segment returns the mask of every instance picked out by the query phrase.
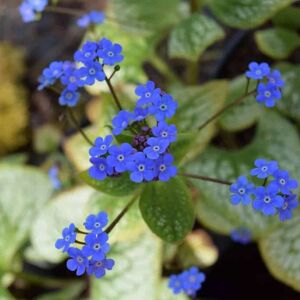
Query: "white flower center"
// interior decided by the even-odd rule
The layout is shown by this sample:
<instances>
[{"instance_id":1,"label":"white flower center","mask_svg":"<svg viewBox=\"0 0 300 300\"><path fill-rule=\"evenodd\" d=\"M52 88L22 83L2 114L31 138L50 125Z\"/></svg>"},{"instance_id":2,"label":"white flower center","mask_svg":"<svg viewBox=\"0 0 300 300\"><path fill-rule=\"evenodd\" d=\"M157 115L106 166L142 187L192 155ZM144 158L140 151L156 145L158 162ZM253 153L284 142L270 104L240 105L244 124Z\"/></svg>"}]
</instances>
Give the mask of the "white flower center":
<instances>
[{"instance_id":1,"label":"white flower center","mask_svg":"<svg viewBox=\"0 0 300 300\"><path fill-rule=\"evenodd\" d=\"M264 166L260 169L264 172L266 172L268 169L268 167L266 166Z\"/></svg>"},{"instance_id":2,"label":"white flower center","mask_svg":"<svg viewBox=\"0 0 300 300\"><path fill-rule=\"evenodd\" d=\"M92 67L89 71L90 76L91 75L95 75L96 74L96 70L93 68Z\"/></svg>"},{"instance_id":3,"label":"white flower center","mask_svg":"<svg viewBox=\"0 0 300 300\"><path fill-rule=\"evenodd\" d=\"M245 188L240 188L238 191L240 195L244 195L245 193Z\"/></svg>"},{"instance_id":4,"label":"white flower center","mask_svg":"<svg viewBox=\"0 0 300 300\"><path fill-rule=\"evenodd\" d=\"M166 170L166 165L163 164L159 166L159 170L162 172Z\"/></svg>"},{"instance_id":5,"label":"white flower center","mask_svg":"<svg viewBox=\"0 0 300 300\"><path fill-rule=\"evenodd\" d=\"M102 150L106 150L106 145L104 144L100 146L101 151Z\"/></svg>"},{"instance_id":6,"label":"white flower center","mask_svg":"<svg viewBox=\"0 0 300 300\"><path fill-rule=\"evenodd\" d=\"M264 197L264 202L266 203L270 203L271 201L271 197L267 196Z\"/></svg>"},{"instance_id":7,"label":"white flower center","mask_svg":"<svg viewBox=\"0 0 300 300\"><path fill-rule=\"evenodd\" d=\"M286 180L282 178L279 180L279 181L281 185L285 185L286 184Z\"/></svg>"},{"instance_id":8,"label":"white flower center","mask_svg":"<svg viewBox=\"0 0 300 300\"><path fill-rule=\"evenodd\" d=\"M269 91L265 91L265 97L269 98L271 96L271 92Z\"/></svg>"},{"instance_id":9,"label":"white flower center","mask_svg":"<svg viewBox=\"0 0 300 300\"><path fill-rule=\"evenodd\" d=\"M98 244L95 244L93 248L95 249L93 250L99 250L101 248L100 244L96 243Z\"/></svg>"},{"instance_id":10,"label":"white flower center","mask_svg":"<svg viewBox=\"0 0 300 300\"><path fill-rule=\"evenodd\" d=\"M145 97L148 98L152 97L151 96L151 94L152 93L149 92L145 93Z\"/></svg>"},{"instance_id":11,"label":"white flower center","mask_svg":"<svg viewBox=\"0 0 300 300\"><path fill-rule=\"evenodd\" d=\"M142 172L143 171L145 170L145 165L141 164L138 166L138 170Z\"/></svg>"},{"instance_id":12,"label":"white flower center","mask_svg":"<svg viewBox=\"0 0 300 300\"><path fill-rule=\"evenodd\" d=\"M162 138L163 137L164 138L168 137L168 132L164 131L161 133Z\"/></svg>"},{"instance_id":13,"label":"white flower center","mask_svg":"<svg viewBox=\"0 0 300 300\"><path fill-rule=\"evenodd\" d=\"M124 160L124 155L120 154L117 156L117 160L121 162L122 161Z\"/></svg>"},{"instance_id":14,"label":"white flower center","mask_svg":"<svg viewBox=\"0 0 300 300\"><path fill-rule=\"evenodd\" d=\"M158 151L160 150L160 147L157 145L153 147L153 150L157 152Z\"/></svg>"},{"instance_id":15,"label":"white flower center","mask_svg":"<svg viewBox=\"0 0 300 300\"><path fill-rule=\"evenodd\" d=\"M161 106L160 104L160 108L163 112L164 111L167 109L167 105L163 104Z\"/></svg>"},{"instance_id":16,"label":"white flower center","mask_svg":"<svg viewBox=\"0 0 300 300\"><path fill-rule=\"evenodd\" d=\"M77 258L77 262L80 263L84 262L83 261L83 258L79 256Z\"/></svg>"},{"instance_id":17,"label":"white flower center","mask_svg":"<svg viewBox=\"0 0 300 300\"><path fill-rule=\"evenodd\" d=\"M283 210L286 210L288 207L288 203L289 202L285 201L282 207Z\"/></svg>"},{"instance_id":18,"label":"white flower center","mask_svg":"<svg viewBox=\"0 0 300 300\"><path fill-rule=\"evenodd\" d=\"M114 55L115 54L111 51L110 51L106 54L110 57L113 57Z\"/></svg>"},{"instance_id":19,"label":"white flower center","mask_svg":"<svg viewBox=\"0 0 300 300\"><path fill-rule=\"evenodd\" d=\"M99 167L100 170L103 171L105 170L105 165L104 164L100 164Z\"/></svg>"}]
</instances>

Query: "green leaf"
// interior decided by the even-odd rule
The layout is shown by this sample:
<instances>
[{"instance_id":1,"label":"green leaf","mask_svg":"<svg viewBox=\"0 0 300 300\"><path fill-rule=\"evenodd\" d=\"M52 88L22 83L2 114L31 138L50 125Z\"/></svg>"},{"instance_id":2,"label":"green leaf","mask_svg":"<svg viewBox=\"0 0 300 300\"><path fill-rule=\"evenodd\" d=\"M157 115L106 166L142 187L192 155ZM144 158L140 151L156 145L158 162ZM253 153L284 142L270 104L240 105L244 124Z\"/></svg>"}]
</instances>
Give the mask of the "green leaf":
<instances>
[{"instance_id":1,"label":"green leaf","mask_svg":"<svg viewBox=\"0 0 300 300\"><path fill-rule=\"evenodd\" d=\"M282 73L283 78L285 82L285 85L283 89L283 99L277 103L277 107L281 112L299 122L300 122L300 68L298 65L294 65L287 63L277 64L276 66Z\"/></svg>"},{"instance_id":2,"label":"green leaf","mask_svg":"<svg viewBox=\"0 0 300 300\"><path fill-rule=\"evenodd\" d=\"M230 109L219 117L219 124L222 129L229 131L237 131L248 128L254 124L258 119L261 113L261 106L257 104L257 103L253 95L245 98L241 104ZM232 102L243 95L245 92L247 82L245 76L239 76L231 81L230 84L228 96L226 100L226 105ZM254 81L250 81L249 90L253 90L256 84Z\"/></svg>"},{"instance_id":3,"label":"green leaf","mask_svg":"<svg viewBox=\"0 0 300 300\"><path fill-rule=\"evenodd\" d=\"M273 24L277 26L286 28L294 30L300 29L300 8L290 6L278 12L272 20Z\"/></svg>"},{"instance_id":4,"label":"green leaf","mask_svg":"<svg viewBox=\"0 0 300 300\"><path fill-rule=\"evenodd\" d=\"M215 133L216 129L215 122L213 122L204 129L199 132L195 130L212 115L222 108L227 94L227 90L228 86L227 81L220 80L218 81L213 81L205 85L193 87L177 87L172 89L171 92L174 97L178 102L179 106L174 119L175 124L177 125L178 131L184 134L180 137L185 140L184 142L191 145L191 147L181 152L185 155L182 157L177 156L177 160L181 159L181 163L185 163L193 158L203 151ZM190 135L192 141L188 142L188 137ZM179 148L174 143L173 147ZM177 143L182 144L181 139Z\"/></svg>"},{"instance_id":5,"label":"green leaf","mask_svg":"<svg viewBox=\"0 0 300 300\"><path fill-rule=\"evenodd\" d=\"M0 287L0 299L3 300L14 300L15 298L10 294L8 290L7 291L4 287Z\"/></svg>"},{"instance_id":6,"label":"green leaf","mask_svg":"<svg viewBox=\"0 0 300 300\"><path fill-rule=\"evenodd\" d=\"M148 183L140 199L140 207L143 218L153 232L167 242L175 242L183 239L192 228L194 223L194 215L193 208L189 191L184 181L178 178L174 178L167 182L158 182Z\"/></svg>"},{"instance_id":7,"label":"green leaf","mask_svg":"<svg viewBox=\"0 0 300 300\"><path fill-rule=\"evenodd\" d=\"M0 269L9 269L12 265L12 261L18 250L26 240L28 237L30 228L36 215L41 209L49 198L52 192L52 187L47 175L33 168L18 166L0 166L0 216L1 220L0 233L0 250L1 254L0 259Z\"/></svg>"},{"instance_id":8,"label":"green leaf","mask_svg":"<svg viewBox=\"0 0 300 300\"><path fill-rule=\"evenodd\" d=\"M277 27L279 28L274 28L265 30L257 31L255 34L255 39L259 49L264 54L274 59L283 59L288 58L295 49L300 46L300 38L296 31L291 30Z\"/></svg>"},{"instance_id":9,"label":"green leaf","mask_svg":"<svg viewBox=\"0 0 300 300\"><path fill-rule=\"evenodd\" d=\"M102 181L94 179L90 177L88 171L85 171L80 174L80 178L86 183L95 189L102 192L115 196L123 196L131 194L135 191L137 190L140 185L135 183L131 181L128 174L124 174L120 175L122 176L109 178L109 177Z\"/></svg>"},{"instance_id":10,"label":"green leaf","mask_svg":"<svg viewBox=\"0 0 300 300\"><path fill-rule=\"evenodd\" d=\"M112 271L107 272L106 276L100 280L92 279L91 298L93 300L117 300L157 300L156 296L161 270L161 241L158 239L147 230L140 238L135 241L119 243L112 247L108 257L114 259L116 263Z\"/></svg>"},{"instance_id":11,"label":"green leaf","mask_svg":"<svg viewBox=\"0 0 300 300\"><path fill-rule=\"evenodd\" d=\"M188 60L195 61L201 56L206 49L217 41L223 38L225 34L222 28L212 19L203 15L197 14L193 14L193 15L177 24L172 31L171 34L168 46L168 51L171 58L184 58Z\"/></svg>"},{"instance_id":12,"label":"green leaf","mask_svg":"<svg viewBox=\"0 0 300 300\"><path fill-rule=\"evenodd\" d=\"M295 216L292 220L284 222L281 227L259 241L259 247L263 258L268 268L274 277L298 291L300 292L300 258L299 260L300 252L300 218Z\"/></svg>"},{"instance_id":13,"label":"green leaf","mask_svg":"<svg viewBox=\"0 0 300 300\"><path fill-rule=\"evenodd\" d=\"M265 111L262 115L259 122L255 138L251 143L241 150L235 151L222 150L215 147L211 147L204 153L189 165L187 169L191 173L232 181L235 181L240 175L247 175L252 168L255 159L259 158L274 159L278 161L281 168L288 170L293 177L300 180L300 162L298 158L300 155L300 144L297 131L294 126L274 112L269 111ZM246 227L251 230L255 238L259 237L267 233L279 224L278 217L267 217L254 210L251 205L246 207L241 205L235 206L230 203L230 196L229 187L212 183L196 180L192 180L193 183L200 192L200 196L198 200L197 213L200 221L210 228L220 233L229 234L231 230L237 227Z\"/></svg>"},{"instance_id":14,"label":"green leaf","mask_svg":"<svg viewBox=\"0 0 300 300\"><path fill-rule=\"evenodd\" d=\"M168 281L169 280L165 279L161 281L159 291L159 296L157 300L175 300L173 299L180 300L189 300L190 298L186 295L182 293L178 294L175 298L174 295L172 291L168 286Z\"/></svg>"},{"instance_id":15,"label":"green leaf","mask_svg":"<svg viewBox=\"0 0 300 300\"><path fill-rule=\"evenodd\" d=\"M266 1L258 0L209 0L208 3L212 10L215 15L222 21L226 24L232 27L237 28L246 29L250 28L254 28L264 23L270 18L283 8L287 6L293 2L293 0L270 0Z\"/></svg>"}]
</instances>

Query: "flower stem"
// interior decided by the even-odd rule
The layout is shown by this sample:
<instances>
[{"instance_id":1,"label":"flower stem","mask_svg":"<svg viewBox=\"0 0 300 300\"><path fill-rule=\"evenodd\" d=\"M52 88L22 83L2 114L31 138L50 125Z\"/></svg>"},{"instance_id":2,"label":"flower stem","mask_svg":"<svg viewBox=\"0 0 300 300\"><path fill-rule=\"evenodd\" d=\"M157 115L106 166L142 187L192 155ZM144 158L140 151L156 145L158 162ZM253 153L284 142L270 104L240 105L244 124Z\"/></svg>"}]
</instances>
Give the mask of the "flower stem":
<instances>
[{"instance_id":1,"label":"flower stem","mask_svg":"<svg viewBox=\"0 0 300 300\"><path fill-rule=\"evenodd\" d=\"M105 231L108 235L114 228L121 220L127 212L129 210L139 197L140 194L138 193L134 195L134 196L131 200L118 215L111 223L107 228Z\"/></svg>"},{"instance_id":2,"label":"flower stem","mask_svg":"<svg viewBox=\"0 0 300 300\"><path fill-rule=\"evenodd\" d=\"M222 109L213 115L211 117L198 127L198 129L199 131L206 127L206 126L217 118L226 111L231 108L235 106L240 104L243 100L249 96L253 95L256 93L256 89L255 89L238 98L232 102L223 107Z\"/></svg>"},{"instance_id":3,"label":"flower stem","mask_svg":"<svg viewBox=\"0 0 300 300\"><path fill-rule=\"evenodd\" d=\"M86 243L76 240L75 239L75 243L78 244L82 245L86 245Z\"/></svg>"},{"instance_id":4,"label":"flower stem","mask_svg":"<svg viewBox=\"0 0 300 300\"><path fill-rule=\"evenodd\" d=\"M55 13L66 14L76 16L80 16L86 13L84 10L75 9L71 8L62 7L54 6L47 6L45 9L45 11Z\"/></svg>"},{"instance_id":5,"label":"flower stem","mask_svg":"<svg viewBox=\"0 0 300 300\"><path fill-rule=\"evenodd\" d=\"M182 176L195 179L199 179L199 180L212 182L225 185L231 185L232 183L232 182L224 180L213 178L212 178L205 176L198 175L187 173L179 173L180 176Z\"/></svg>"},{"instance_id":6,"label":"flower stem","mask_svg":"<svg viewBox=\"0 0 300 300\"><path fill-rule=\"evenodd\" d=\"M67 110L69 117L74 125L75 126L82 136L86 141L88 143L92 146L94 146L93 142L90 139L85 133L81 127L74 114L72 109L68 107Z\"/></svg>"},{"instance_id":7,"label":"flower stem","mask_svg":"<svg viewBox=\"0 0 300 300\"><path fill-rule=\"evenodd\" d=\"M123 109L120 102L118 97L113 87L109 78L105 77L105 80L113 97L117 106L119 110L122 110Z\"/></svg>"}]
</instances>

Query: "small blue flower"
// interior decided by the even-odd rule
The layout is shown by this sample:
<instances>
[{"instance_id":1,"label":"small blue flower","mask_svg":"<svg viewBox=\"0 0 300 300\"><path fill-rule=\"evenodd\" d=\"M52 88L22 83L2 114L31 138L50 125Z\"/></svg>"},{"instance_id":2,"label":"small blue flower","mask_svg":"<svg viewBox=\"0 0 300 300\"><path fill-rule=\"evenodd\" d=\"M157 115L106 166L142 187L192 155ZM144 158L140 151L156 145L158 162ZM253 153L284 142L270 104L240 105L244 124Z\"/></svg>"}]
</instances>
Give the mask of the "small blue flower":
<instances>
[{"instance_id":1,"label":"small blue flower","mask_svg":"<svg viewBox=\"0 0 300 300\"><path fill-rule=\"evenodd\" d=\"M269 82L270 83L264 84L265 83L260 83L258 86L256 99L258 103L264 103L266 107L273 107L276 105L276 101L280 100L282 96L281 93L281 92L274 84Z\"/></svg>"},{"instance_id":2,"label":"small blue flower","mask_svg":"<svg viewBox=\"0 0 300 300\"><path fill-rule=\"evenodd\" d=\"M48 171L48 176L51 181L54 188L54 189L58 189L57 190L61 188L62 186L60 179L58 177L59 170L58 166L55 165L51 167Z\"/></svg>"},{"instance_id":3,"label":"small blue flower","mask_svg":"<svg viewBox=\"0 0 300 300\"><path fill-rule=\"evenodd\" d=\"M284 87L284 83L285 84L283 79L282 78L281 72L278 70L274 70L273 72L268 75L268 81L272 84L276 86L277 88L281 88Z\"/></svg>"},{"instance_id":4,"label":"small blue flower","mask_svg":"<svg viewBox=\"0 0 300 300\"><path fill-rule=\"evenodd\" d=\"M105 16L103 12L99 11L92 11L87 14L83 15L82 17L77 20L77 25L80 27L85 28L92 24L101 24L104 22Z\"/></svg>"},{"instance_id":5,"label":"small blue flower","mask_svg":"<svg viewBox=\"0 0 300 300\"><path fill-rule=\"evenodd\" d=\"M89 265L89 263L88 258L84 255L80 249L76 248L69 248L68 253L70 257L67 261L67 268L71 271L75 271L76 269L76 275L79 276L83 275L85 273L86 269Z\"/></svg>"},{"instance_id":6,"label":"small blue flower","mask_svg":"<svg viewBox=\"0 0 300 300\"><path fill-rule=\"evenodd\" d=\"M243 245L250 243L252 240L252 234L250 230L246 228L240 227L242 228L237 228L232 230L231 233L231 239L236 242L238 243L245 244Z\"/></svg>"},{"instance_id":7,"label":"small blue flower","mask_svg":"<svg viewBox=\"0 0 300 300\"><path fill-rule=\"evenodd\" d=\"M48 0L25 0L25 2L31 6L33 10L37 11L38 12L42 12L44 10L48 3Z\"/></svg>"},{"instance_id":8,"label":"small blue flower","mask_svg":"<svg viewBox=\"0 0 300 300\"><path fill-rule=\"evenodd\" d=\"M144 85L140 85L136 87L135 91L136 95L140 97L137 101L137 106L139 107L153 103L156 100L160 98L160 94L161 90L160 89L155 87L155 83L153 81L149 81Z\"/></svg>"},{"instance_id":9,"label":"small blue flower","mask_svg":"<svg viewBox=\"0 0 300 300\"><path fill-rule=\"evenodd\" d=\"M122 131L126 129L130 123L132 121L133 117L132 113L128 112L129 111L122 110L113 118L112 123L113 127L113 131L112 131L114 135L118 135L122 133Z\"/></svg>"},{"instance_id":10,"label":"small blue flower","mask_svg":"<svg viewBox=\"0 0 300 300\"><path fill-rule=\"evenodd\" d=\"M268 64L267 63L263 63L259 64L256 62L251 62L249 65L249 71L246 72L246 76L249 78L256 80L262 80L264 77L269 75L270 73L270 68Z\"/></svg>"},{"instance_id":11,"label":"small blue flower","mask_svg":"<svg viewBox=\"0 0 300 300\"><path fill-rule=\"evenodd\" d=\"M94 179L103 181L107 176L109 176L113 174L113 169L108 163L106 158L100 157L92 157L90 160L90 161L93 165L93 166L89 168L89 176Z\"/></svg>"},{"instance_id":12,"label":"small blue flower","mask_svg":"<svg viewBox=\"0 0 300 300\"><path fill-rule=\"evenodd\" d=\"M271 175L273 175L276 170L277 172L278 167L278 163L276 161L272 161L268 162L266 160L262 159L257 159L255 162L255 164L256 168L252 169L250 172L251 176L255 176L260 179L264 179Z\"/></svg>"},{"instance_id":13,"label":"small blue flower","mask_svg":"<svg viewBox=\"0 0 300 300\"><path fill-rule=\"evenodd\" d=\"M275 179L272 183L276 183L279 188L280 192L287 195L291 194L291 190L294 189L296 189L298 186L298 182L294 179L290 179L288 171L282 170L277 170L273 175Z\"/></svg>"},{"instance_id":14,"label":"small blue flower","mask_svg":"<svg viewBox=\"0 0 300 300\"><path fill-rule=\"evenodd\" d=\"M87 41L82 47L80 50L76 51L74 55L74 59L75 61L85 63L93 61L96 57L97 55L97 51L98 47L97 43L89 41Z\"/></svg>"},{"instance_id":15,"label":"small blue flower","mask_svg":"<svg viewBox=\"0 0 300 300\"><path fill-rule=\"evenodd\" d=\"M69 225L69 227L64 228L62 232L62 238L56 240L55 247L58 249L62 249L63 252L69 251L68 250L71 244L75 242L76 238L76 235L75 226L73 223Z\"/></svg>"},{"instance_id":16,"label":"small blue flower","mask_svg":"<svg viewBox=\"0 0 300 300\"><path fill-rule=\"evenodd\" d=\"M155 160L159 158L160 154L163 154L166 150L169 145L169 142L166 140L158 138L149 138L147 141L148 147L147 147L143 150L147 157L153 160Z\"/></svg>"},{"instance_id":17,"label":"small blue flower","mask_svg":"<svg viewBox=\"0 0 300 300\"><path fill-rule=\"evenodd\" d=\"M177 130L175 125L169 125L165 122L164 121L160 121L157 126L152 128L152 132L154 136L159 138L167 140L170 143L176 141L177 135Z\"/></svg>"},{"instance_id":18,"label":"small blue flower","mask_svg":"<svg viewBox=\"0 0 300 300\"><path fill-rule=\"evenodd\" d=\"M154 178L155 175L154 170L154 162L151 160L145 157L145 155L141 152L137 152L128 159L127 168L131 173L130 175L130 179L134 182L139 183L143 181L143 180L150 181Z\"/></svg>"},{"instance_id":19,"label":"small blue flower","mask_svg":"<svg viewBox=\"0 0 300 300\"><path fill-rule=\"evenodd\" d=\"M97 157L104 155L107 153L110 146L113 140L113 139L112 135L107 135L104 139L101 137L96 138L95 143L94 141L94 146L90 148L89 152L90 156Z\"/></svg>"},{"instance_id":20,"label":"small blue flower","mask_svg":"<svg viewBox=\"0 0 300 300\"><path fill-rule=\"evenodd\" d=\"M122 50L122 46L119 44L114 44L109 40L105 38L103 38L99 43L99 49L97 52L99 58L103 59L103 64L112 66L115 64L120 63L123 59L124 58L122 54L121 55Z\"/></svg>"},{"instance_id":21,"label":"small blue flower","mask_svg":"<svg viewBox=\"0 0 300 300\"><path fill-rule=\"evenodd\" d=\"M46 77L52 84L63 75L63 65L64 63L60 61L53 61L49 66L49 67L44 69L42 75Z\"/></svg>"},{"instance_id":22,"label":"small blue flower","mask_svg":"<svg viewBox=\"0 0 300 300\"><path fill-rule=\"evenodd\" d=\"M130 155L134 153L134 150L131 145L127 143L122 143L119 147L115 145L111 146L109 150L109 154L111 154L107 157L107 161L110 166L115 168L116 172L122 173L122 172L126 171L127 167L127 163L130 156Z\"/></svg>"},{"instance_id":23,"label":"small blue flower","mask_svg":"<svg viewBox=\"0 0 300 300\"><path fill-rule=\"evenodd\" d=\"M174 100L172 96L168 94L164 94L164 95L155 100L154 105L149 107L149 113L155 116L156 120L158 121L162 121L166 119L166 118L170 118L175 114L178 104Z\"/></svg>"},{"instance_id":24,"label":"small blue flower","mask_svg":"<svg viewBox=\"0 0 300 300\"><path fill-rule=\"evenodd\" d=\"M165 182L169 180L171 178L176 176L177 172L177 168L173 164L174 159L172 155L168 153L159 157L159 158L156 162L155 160L156 170L156 175L160 181L164 181Z\"/></svg>"},{"instance_id":25,"label":"small blue flower","mask_svg":"<svg viewBox=\"0 0 300 300\"><path fill-rule=\"evenodd\" d=\"M94 215L92 214L87 217L85 222L84 225L87 230L91 230L94 234L100 234L103 230L103 229L108 223L108 216L106 212L101 212L97 215Z\"/></svg>"},{"instance_id":26,"label":"small blue flower","mask_svg":"<svg viewBox=\"0 0 300 300\"><path fill-rule=\"evenodd\" d=\"M253 207L255 210L262 211L265 215L269 216L270 215L275 215L277 211L276 209L282 207L284 202L284 198L278 194L279 191L277 185L271 184L266 187L261 187L263 186L257 187L254 191L255 199L253 202Z\"/></svg>"},{"instance_id":27,"label":"small blue flower","mask_svg":"<svg viewBox=\"0 0 300 300\"><path fill-rule=\"evenodd\" d=\"M23 2L19 7L19 11L21 16L22 16L23 21L26 23L34 21L37 19L37 16L32 6L26 2Z\"/></svg>"},{"instance_id":28,"label":"small blue flower","mask_svg":"<svg viewBox=\"0 0 300 300\"><path fill-rule=\"evenodd\" d=\"M231 198L231 203L234 205L241 203L244 205L249 205L252 199L251 196L253 192L254 186L254 184L247 181L247 178L244 176L240 176L235 183L233 183L230 187L230 192L232 193Z\"/></svg>"},{"instance_id":29,"label":"small blue flower","mask_svg":"<svg viewBox=\"0 0 300 300\"><path fill-rule=\"evenodd\" d=\"M109 251L110 247L108 243L107 244L108 239L108 235L104 232L101 233L97 235L93 234L87 234L85 238L86 245L82 248L82 253L87 257L91 256L93 260L97 261L101 261L105 258L105 254Z\"/></svg>"},{"instance_id":30,"label":"small blue flower","mask_svg":"<svg viewBox=\"0 0 300 300\"><path fill-rule=\"evenodd\" d=\"M282 207L278 208L279 220L283 222L292 218L292 212L298 207L299 203L295 194L290 194L292 195L288 195L284 200Z\"/></svg>"},{"instance_id":31,"label":"small blue flower","mask_svg":"<svg viewBox=\"0 0 300 300\"><path fill-rule=\"evenodd\" d=\"M134 121L138 121L139 122L145 119L148 115L148 109L144 108L136 107L133 114L133 117L132 117Z\"/></svg>"},{"instance_id":32,"label":"small blue flower","mask_svg":"<svg viewBox=\"0 0 300 300\"><path fill-rule=\"evenodd\" d=\"M169 278L169 282L168 286L171 290L172 288L173 293L176 295L182 292L183 292L183 288L182 284L183 280L183 275L181 274L177 275L171 275Z\"/></svg>"},{"instance_id":33,"label":"small blue flower","mask_svg":"<svg viewBox=\"0 0 300 300\"><path fill-rule=\"evenodd\" d=\"M62 93L60 97L59 98L59 104L63 106L66 106L73 107L77 105L79 98L79 93L73 90L65 89Z\"/></svg>"},{"instance_id":34,"label":"small blue flower","mask_svg":"<svg viewBox=\"0 0 300 300\"><path fill-rule=\"evenodd\" d=\"M78 70L72 65L68 67L64 66L64 73L61 77L60 79L62 84L68 87L66 89L76 91L78 88L83 86L84 85L82 79L81 81L81 76Z\"/></svg>"},{"instance_id":35,"label":"small blue flower","mask_svg":"<svg viewBox=\"0 0 300 300\"><path fill-rule=\"evenodd\" d=\"M81 79L85 85L92 85L97 81L101 81L105 80L105 74L103 71L101 64L97 61L89 61L91 62L86 62L84 67L80 68L79 71L78 70Z\"/></svg>"},{"instance_id":36,"label":"small blue flower","mask_svg":"<svg viewBox=\"0 0 300 300\"><path fill-rule=\"evenodd\" d=\"M87 274L90 275L95 275L95 277L99 279L100 278L106 275L106 270L112 270L115 263L114 260L110 259L102 259L104 260L100 261L91 260L87 269Z\"/></svg>"}]
</instances>

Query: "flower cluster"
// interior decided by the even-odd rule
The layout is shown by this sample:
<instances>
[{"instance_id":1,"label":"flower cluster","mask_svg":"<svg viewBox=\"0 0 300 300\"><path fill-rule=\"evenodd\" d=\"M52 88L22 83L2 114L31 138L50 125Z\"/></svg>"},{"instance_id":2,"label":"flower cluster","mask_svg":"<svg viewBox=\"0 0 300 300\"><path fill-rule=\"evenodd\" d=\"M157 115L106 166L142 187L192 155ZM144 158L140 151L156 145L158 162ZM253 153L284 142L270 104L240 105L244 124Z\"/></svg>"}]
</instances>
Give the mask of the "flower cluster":
<instances>
[{"instance_id":1,"label":"flower cluster","mask_svg":"<svg viewBox=\"0 0 300 300\"><path fill-rule=\"evenodd\" d=\"M103 228L108 224L108 217L105 212L101 212L97 215L90 214L84 223L85 228L88 232L84 232L76 228L74 224L70 224L69 227L64 228L62 232L62 237L57 240L55 244L56 248L68 253L69 257L67 261L67 268L72 271L76 271L76 276L82 276L85 272L89 275L95 275L98 279L104 276L107 270L111 270L114 265L114 261L105 257L110 248L108 241L108 234L103 231ZM79 236L84 237L84 242L77 240Z\"/></svg>"},{"instance_id":2,"label":"flower cluster","mask_svg":"<svg viewBox=\"0 0 300 300\"><path fill-rule=\"evenodd\" d=\"M271 70L270 66L266 63L262 63L258 64L257 62L251 62L249 65L249 69L246 73L247 78L252 79L258 81L257 92L256 99L258 103L264 103L266 107L273 107L277 104L275 103L282 98L281 90L284 86L284 82L282 78L279 70Z\"/></svg>"},{"instance_id":3,"label":"flower cluster","mask_svg":"<svg viewBox=\"0 0 300 300\"><path fill-rule=\"evenodd\" d=\"M257 177L258 179L262 180L262 186L255 186L253 183L249 182L245 176L239 177L235 183L231 185L230 190L232 194L231 197L231 202L234 206L238 204L249 205L252 201L252 205L255 210L260 211L265 215L273 215L278 214L281 222L292 218L292 211L299 205L296 196L291 192L298 187L298 182L294 179L290 178L288 171L279 169L277 161L267 161L263 159L257 159L255 162L255 168L250 171L251 176Z\"/></svg>"},{"instance_id":4,"label":"flower cluster","mask_svg":"<svg viewBox=\"0 0 300 300\"><path fill-rule=\"evenodd\" d=\"M172 289L174 294L178 294L182 292L188 295L189 296L195 296L198 290L200 290L203 282L205 281L205 274L201 272L195 267L191 267L191 268L177 275L171 275L169 279L169 288L171 288Z\"/></svg>"},{"instance_id":5,"label":"flower cluster","mask_svg":"<svg viewBox=\"0 0 300 300\"><path fill-rule=\"evenodd\" d=\"M97 81L104 81L106 77L103 67L106 65L113 66L123 60L122 49L121 45L112 43L111 41L103 37L99 42L95 42L87 41L74 55L74 62L67 61L63 62L57 61L52 63L45 69L43 71L42 75L39 79L40 84L39 87L39 91L49 86L53 85L59 80L64 89L59 99L60 105L72 107L76 105L79 99L79 95L78 90L83 87L92 85Z\"/></svg>"},{"instance_id":6,"label":"flower cluster","mask_svg":"<svg viewBox=\"0 0 300 300\"><path fill-rule=\"evenodd\" d=\"M232 240L238 243L246 245L247 244L251 242L252 238L252 234L250 230L246 228L241 227L232 230L230 235Z\"/></svg>"},{"instance_id":7,"label":"flower cluster","mask_svg":"<svg viewBox=\"0 0 300 300\"><path fill-rule=\"evenodd\" d=\"M85 28L91 25L96 24L101 24L104 22L105 18L105 16L103 12L101 11L92 11L84 15L77 20L77 25L80 27Z\"/></svg>"},{"instance_id":8,"label":"flower cluster","mask_svg":"<svg viewBox=\"0 0 300 300\"><path fill-rule=\"evenodd\" d=\"M24 0L20 6L19 7L19 11L21 15L24 22L31 22L37 20L38 17L41 12L45 9L48 4L48 0Z\"/></svg>"},{"instance_id":9,"label":"flower cluster","mask_svg":"<svg viewBox=\"0 0 300 300\"><path fill-rule=\"evenodd\" d=\"M175 125L169 125L166 121L167 118L171 118L175 113L177 108L177 103L172 96L163 92L158 88L156 88L154 82L149 81L144 85L139 85L136 89L136 93L139 97L136 107L133 112L122 110L112 119L113 128L112 132L116 136L120 135L125 129L133 133L131 143L123 143L119 146L115 145L111 145L113 138L110 134L104 138L100 137L95 140L94 146L90 149L89 153L91 157L90 160L93 165L89 170L89 173L92 178L99 180L103 180L108 176L116 176L124 172L129 172L131 180L138 183L145 181L159 180L163 181L167 181L176 175L177 170L173 163L173 157L169 152L170 145L176 140L177 130ZM151 128L147 125L146 119L149 115L156 119L156 125Z\"/></svg>"}]
</instances>

